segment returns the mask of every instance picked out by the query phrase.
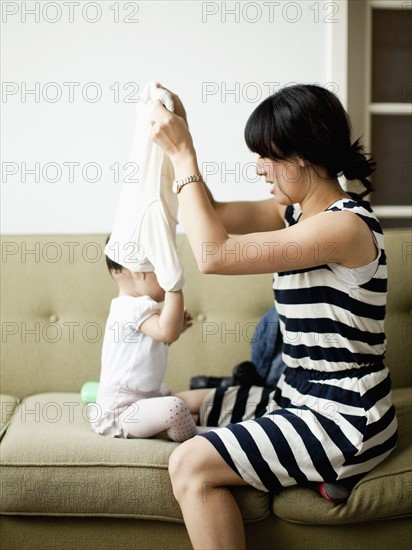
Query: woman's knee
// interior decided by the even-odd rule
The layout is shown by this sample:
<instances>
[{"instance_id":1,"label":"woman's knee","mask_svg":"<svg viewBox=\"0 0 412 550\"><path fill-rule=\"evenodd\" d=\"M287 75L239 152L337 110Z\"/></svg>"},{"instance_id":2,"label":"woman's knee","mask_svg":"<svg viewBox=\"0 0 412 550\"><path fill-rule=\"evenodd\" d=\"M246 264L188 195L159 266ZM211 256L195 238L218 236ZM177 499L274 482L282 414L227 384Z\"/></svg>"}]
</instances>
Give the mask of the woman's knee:
<instances>
[{"instance_id":1,"label":"woman's knee","mask_svg":"<svg viewBox=\"0 0 412 550\"><path fill-rule=\"evenodd\" d=\"M200 438L196 437L183 443L173 451L169 459L169 475L172 483L174 495L178 501L182 496L190 489L201 483L201 479L204 463L203 455L198 450Z\"/></svg>"}]
</instances>

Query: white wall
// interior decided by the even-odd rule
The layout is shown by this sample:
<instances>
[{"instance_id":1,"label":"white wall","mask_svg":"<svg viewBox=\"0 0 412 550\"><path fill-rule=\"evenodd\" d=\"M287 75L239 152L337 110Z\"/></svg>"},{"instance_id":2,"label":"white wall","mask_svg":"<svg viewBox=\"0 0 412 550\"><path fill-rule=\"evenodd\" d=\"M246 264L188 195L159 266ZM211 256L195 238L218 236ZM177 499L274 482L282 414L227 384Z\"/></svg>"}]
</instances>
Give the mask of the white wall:
<instances>
[{"instance_id":1,"label":"white wall","mask_svg":"<svg viewBox=\"0 0 412 550\"><path fill-rule=\"evenodd\" d=\"M69 0L58 2L2 2L2 76L3 82L2 111L2 233L97 233L110 231L122 179L130 172L122 169L128 158L133 129L135 105L125 98L136 99L135 91L151 78L157 80L178 93L185 104L203 172L215 197L221 200L262 198L268 196L264 180L258 181L250 164L254 159L243 142L243 128L248 117L259 101L289 82L317 82L323 85L335 81L329 88L338 92L346 87L330 58L334 36L344 33L346 22L346 2L304 1L253 2L149 1L124 2L115 0L95 2ZM24 171L37 166L40 178ZM94 165L101 171L100 181L89 181L97 175ZM80 163L72 167L74 178L71 182L69 163ZM115 179L115 165L119 167L119 183ZM101 92L101 98L93 102L97 90Z\"/></svg>"}]
</instances>

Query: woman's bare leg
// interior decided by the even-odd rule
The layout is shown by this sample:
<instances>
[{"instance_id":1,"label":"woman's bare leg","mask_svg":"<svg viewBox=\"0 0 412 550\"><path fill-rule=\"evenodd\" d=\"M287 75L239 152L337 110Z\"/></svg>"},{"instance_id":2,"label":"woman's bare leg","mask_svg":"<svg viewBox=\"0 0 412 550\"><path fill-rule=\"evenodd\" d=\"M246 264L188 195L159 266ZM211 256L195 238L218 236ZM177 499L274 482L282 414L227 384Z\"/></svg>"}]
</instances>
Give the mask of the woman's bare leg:
<instances>
[{"instance_id":1,"label":"woman's bare leg","mask_svg":"<svg viewBox=\"0 0 412 550\"><path fill-rule=\"evenodd\" d=\"M227 487L237 485L248 485L232 468L230 468L211 443L203 437L196 437L181 444L172 454L169 461L169 471L175 497L178 501L181 508L188 533L194 549L209 550L241 550L245 549L245 537L242 516L233 495Z\"/></svg>"},{"instance_id":2,"label":"woman's bare leg","mask_svg":"<svg viewBox=\"0 0 412 550\"><path fill-rule=\"evenodd\" d=\"M188 390L176 394L176 397L178 397L184 401L192 414L199 414L200 408L206 395L211 391L211 388L204 389Z\"/></svg>"}]
</instances>

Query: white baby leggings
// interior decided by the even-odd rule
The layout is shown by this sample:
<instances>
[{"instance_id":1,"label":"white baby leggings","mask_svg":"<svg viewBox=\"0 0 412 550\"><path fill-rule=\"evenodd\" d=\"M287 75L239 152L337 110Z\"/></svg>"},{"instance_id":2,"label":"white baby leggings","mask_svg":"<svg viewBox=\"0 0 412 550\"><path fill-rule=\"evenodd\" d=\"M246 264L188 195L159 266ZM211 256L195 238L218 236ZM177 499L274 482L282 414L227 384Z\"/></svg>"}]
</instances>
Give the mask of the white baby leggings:
<instances>
[{"instance_id":1,"label":"white baby leggings","mask_svg":"<svg viewBox=\"0 0 412 550\"><path fill-rule=\"evenodd\" d=\"M171 440L181 442L193 437L197 432L196 426L190 413L186 405L180 398L173 396L166 396L138 400L126 408L119 416L118 423L128 437L139 438L143 438L150 437L165 430Z\"/></svg>"}]
</instances>

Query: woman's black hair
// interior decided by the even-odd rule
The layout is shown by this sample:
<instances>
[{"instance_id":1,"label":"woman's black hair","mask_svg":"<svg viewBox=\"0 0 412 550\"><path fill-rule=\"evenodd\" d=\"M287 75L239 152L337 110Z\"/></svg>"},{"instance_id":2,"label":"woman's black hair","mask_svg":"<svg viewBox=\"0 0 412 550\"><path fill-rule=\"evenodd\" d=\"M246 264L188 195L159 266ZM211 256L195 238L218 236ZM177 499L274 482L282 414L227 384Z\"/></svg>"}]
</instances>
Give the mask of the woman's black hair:
<instances>
[{"instance_id":1,"label":"woman's black hair","mask_svg":"<svg viewBox=\"0 0 412 550\"><path fill-rule=\"evenodd\" d=\"M105 257L106 259L106 263L110 273L114 272L117 273L121 272L123 268L124 267L112 260L106 255ZM111 235L108 235L106 239L106 245L109 241Z\"/></svg>"},{"instance_id":2,"label":"woman's black hair","mask_svg":"<svg viewBox=\"0 0 412 550\"><path fill-rule=\"evenodd\" d=\"M265 99L253 112L247 122L245 129L245 140L249 149L263 157L275 160L292 160L298 157L307 161L311 164L326 169L329 176L334 178L343 174L349 180L359 179L367 190L361 194L362 197L372 190L371 183L367 178L374 172L376 164L371 157L367 158L359 139L351 144L351 126L349 118L337 96L323 87L315 85L295 85L284 88L275 94Z\"/></svg>"}]
</instances>

